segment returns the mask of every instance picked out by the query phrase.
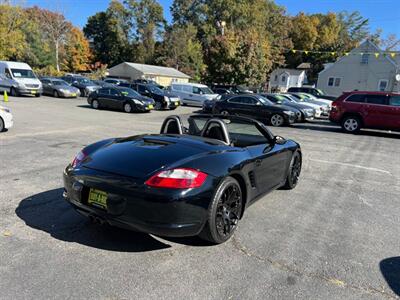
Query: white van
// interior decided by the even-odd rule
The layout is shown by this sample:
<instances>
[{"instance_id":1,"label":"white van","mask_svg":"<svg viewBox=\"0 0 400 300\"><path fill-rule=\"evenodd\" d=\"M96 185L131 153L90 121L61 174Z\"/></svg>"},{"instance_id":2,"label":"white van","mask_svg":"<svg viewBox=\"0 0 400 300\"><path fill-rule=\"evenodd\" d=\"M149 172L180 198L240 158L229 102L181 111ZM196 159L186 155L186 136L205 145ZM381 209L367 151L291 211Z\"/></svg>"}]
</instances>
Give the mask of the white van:
<instances>
[{"instance_id":1,"label":"white van","mask_svg":"<svg viewBox=\"0 0 400 300\"><path fill-rule=\"evenodd\" d=\"M202 107L204 100L213 100L220 95L214 93L208 86L202 84L190 83L172 83L170 88L171 92L172 92L180 97L183 104L189 105L198 106Z\"/></svg>"},{"instance_id":2,"label":"white van","mask_svg":"<svg viewBox=\"0 0 400 300\"><path fill-rule=\"evenodd\" d=\"M31 68L28 64L20 62L0 61L0 91L7 91L10 95L14 96L25 95L34 95L38 98L42 93L42 84L36 76Z\"/></svg>"}]
</instances>

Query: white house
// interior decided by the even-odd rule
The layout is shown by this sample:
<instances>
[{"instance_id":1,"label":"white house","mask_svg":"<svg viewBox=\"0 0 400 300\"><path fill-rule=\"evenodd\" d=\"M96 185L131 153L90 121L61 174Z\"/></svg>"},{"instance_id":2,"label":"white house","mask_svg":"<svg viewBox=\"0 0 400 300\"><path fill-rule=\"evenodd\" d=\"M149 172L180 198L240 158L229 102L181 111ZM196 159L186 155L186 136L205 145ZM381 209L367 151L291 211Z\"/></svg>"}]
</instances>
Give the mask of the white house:
<instances>
[{"instance_id":1,"label":"white house","mask_svg":"<svg viewBox=\"0 0 400 300\"><path fill-rule=\"evenodd\" d=\"M317 83L317 87L329 95L337 96L341 95L344 91L360 90L365 91L400 91L400 82L396 80L396 74L400 74L400 53L394 52L394 56L388 54L384 55L383 51L370 41L366 40L358 47L354 49L346 56L341 57L334 63L330 64L326 64L324 69L319 74Z\"/></svg>"},{"instance_id":2,"label":"white house","mask_svg":"<svg viewBox=\"0 0 400 300\"><path fill-rule=\"evenodd\" d=\"M271 73L269 83L269 90L274 91L285 92L288 88L293 87L300 87L307 82L307 78L306 73L304 69L294 69L278 68Z\"/></svg>"},{"instance_id":3,"label":"white house","mask_svg":"<svg viewBox=\"0 0 400 300\"><path fill-rule=\"evenodd\" d=\"M124 62L112 67L108 71L110 77L114 77L126 79L130 80L139 79L147 79L156 81L159 84L165 86L169 86L172 82L187 83L191 77L173 68L167 67L134 63Z\"/></svg>"}]
</instances>

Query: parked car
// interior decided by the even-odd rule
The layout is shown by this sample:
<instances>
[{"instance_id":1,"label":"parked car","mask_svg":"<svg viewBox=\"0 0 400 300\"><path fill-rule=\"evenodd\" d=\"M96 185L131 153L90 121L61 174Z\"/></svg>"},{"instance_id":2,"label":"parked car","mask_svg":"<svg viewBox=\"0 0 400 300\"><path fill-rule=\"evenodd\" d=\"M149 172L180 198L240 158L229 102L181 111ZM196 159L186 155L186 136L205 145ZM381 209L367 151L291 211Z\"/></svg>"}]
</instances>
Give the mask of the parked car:
<instances>
[{"instance_id":1,"label":"parked car","mask_svg":"<svg viewBox=\"0 0 400 300\"><path fill-rule=\"evenodd\" d=\"M299 93L297 92L307 93L319 98L330 100L334 100L338 97L326 95L325 94L322 90L316 88L310 87L290 87L288 90L288 92L293 93Z\"/></svg>"},{"instance_id":2,"label":"parked car","mask_svg":"<svg viewBox=\"0 0 400 300\"><path fill-rule=\"evenodd\" d=\"M368 128L394 130L400 130L400 94L396 93L378 92L372 92L355 91L343 93L332 105L332 109L328 118L333 122L340 124L345 132L353 133L357 132L362 128Z\"/></svg>"},{"instance_id":3,"label":"parked car","mask_svg":"<svg viewBox=\"0 0 400 300\"><path fill-rule=\"evenodd\" d=\"M155 102L155 109L158 110L166 109L175 110L181 103L179 96L167 90L163 90L152 84L143 84L139 83L125 84L125 83L120 85L122 86L129 87L133 89L142 95L148 97L152 98Z\"/></svg>"},{"instance_id":4,"label":"parked car","mask_svg":"<svg viewBox=\"0 0 400 300\"><path fill-rule=\"evenodd\" d=\"M0 105L0 132L2 132L6 129L8 129L12 127L13 125L13 116L9 108L5 107Z\"/></svg>"},{"instance_id":5,"label":"parked car","mask_svg":"<svg viewBox=\"0 0 400 300\"><path fill-rule=\"evenodd\" d=\"M278 94L284 97L293 103L300 104L306 106L315 110L315 115L313 115L317 118L321 117L323 107L319 105L303 101L303 100L291 94L283 93Z\"/></svg>"},{"instance_id":6,"label":"parked car","mask_svg":"<svg viewBox=\"0 0 400 300\"><path fill-rule=\"evenodd\" d=\"M114 78L105 78L103 81L110 84L116 85L120 85L122 83L128 83L128 81L124 79Z\"/></svg>"},{"instance_id":7,"label":"parked car","mask_svg":"<svg viewBox=\"0 0 400 300\"><path fill-rule=\"evenodd\" d=\"M92 80L93 83L101 87L112 87L115 85L111 83L110 83L100 80Z\"/></svg>"},{"instance_id":8,"label":"parked car","mask_svg":"<svg viewBox=\"0 0 400 300\"><path fill-rule=\"evenodd\" d=\"M101 88L102 87L98 85L93 82L89 79L85 77L81 76L64 76L60 78L65 81L70 85L75 87L79 89L80 91L81 96L86 97L92 92L96 90Z\"/></svg>"},{"instance_id":9,"label":"parked car","mask_svg":"<svg viewBox=\"0 0 400 300\"><path fill-rule=\"evenodd\" d=\"M217 94L219 95L232 94L236 94L230 90L231 89L225 88L213 88L212 91Z\"/></svg>"},{"instance_id":10,"label":"parked car","mask_svg":"<svg viewBox=\"0 0 400 300\"><path fill-rule=\"evenodd\" d=\"M210 100L214 99L219 95L215 93L207 86L202 84L192 83L172 83L170 89L173 93L178 95L181 98L182 104L187 105L199 106L202 107L204 100Z\"/></svg>"},{"instance_id":11,"label":"parked car","mask_svg":"<svg viewBox=\"0 0 400 300\"><path fill-rule=\"evenodd\" d=\"M300 122L310 121L310 120L314 119L315 115L315 109L311 108L308 106L292 101L289 100L282 95L278 94L260 94L272 102L278 105L283 105L291 107L298 110L297 117L297 121Z\"/></svg>"},{"instance_id":12,"label":"parked car","mask_svg":"<svg viewBox=\"0 0 400 300\"><path fill-rule=\"evenodd\" d=\"M250 117L270 125L278 127L278 126L289 125L296 121L296 113L299 110L283 105L276 105L267 99L259 95L241 95L225 95L215 102L212 113L226 115L237 115Z\"/></svg>"},{"instance_id":13,"label":"parked car","mask_svg":"<svg viewBox=\"0 0 400 300\"><path fill-rule=\"evenodd\" d=\"M80 92L78 88L71 86L66 82L63 80L57 78L45 77L40 79L42 83L43 87L43 94L51 95L58 98L58 97L71 98L69 97L75 98L80 96Z\"/></svg>"},{"instance_id":14,"label":"parked car","mask_svg":"<svg viewBox=\"0 0 400 300\"><path fill-rule=\"evenodd\" d=\"M234 94L249 94L253 93L249 88L241 85L221 85L215 84L211 86L211 88L215 93L216 91L216 89L224 89L229 91Z\"/></svg>"},{"instance_id":15,"label":"parked car","mask_svg":"<svg viewBox=\"0 0 400 300\"><path fill-rule=\"evenodd\" d=\"M324 103L319 101L313 100L302 93L289 93L296 98L298 102L312 104L319 106L321 110L321 115L328 116L329 114L330 109L328 105Z\"/></svg>"},{"instance_id":16,"label":"parked car","mask_svg":"<svg viewBox=\"0 0 400 300\"><path fill-rule=\"evenodd\" d=\"M154 100L148 97L144 97L135 91L129 88L114 86L116 87L109 87L101 88L89 94L87 101L92 108L97 109L107 108L109 109L122 110L127 113L130 113L134 111L141 112L148 112L154 108Z\"/></svg>"},{"instance_id":17,"label":"parked car","mask_svg":"<svg viewBox=\"0 0 400 300\"><path fill-rule=\"evenodd\" d=\"M306 93L299 93L301 94L308 98L312 100L317 101L321 103L323 103L327 105L328 105L329 109L331 106L333 101L331 100L315 97L314 95Z\"/></svg>"},{"instance_id":18,"label":"parked car","mask_svg":"<svg viewBox=\"0 0 400 300\"><path fill-rule=\"evenodd\" d=\"M20 62L4 61L0 61L0 91L7 91L11 96L28 95L34 95L39 98L42 93L42 84L35 74L32 69L28 64Z\"/></svg>"},{"instance_id":19,"label":"parked car","mask_svg":"<svg viewBox=\"0 0 400 300\"><path fill-rule=\"evenodd\" d=\"M263 195L278 188L291 189L295 188L299 180L302 166L302 155L300 145L294 141L275 136L261 123L251 119L234 116L217 117L192 114L189 118L189 127L184 128L179 117L173 116L166 119L161 127L161 134L138 135L125 138L112 138L97 142L82 149L63 172L64 198L79 213L100 224L104 223L162 236L179 237L199 235L203 239L215 244L223 243L231 238L246 210L252 204Z\"/></svg>"}]
</instances>

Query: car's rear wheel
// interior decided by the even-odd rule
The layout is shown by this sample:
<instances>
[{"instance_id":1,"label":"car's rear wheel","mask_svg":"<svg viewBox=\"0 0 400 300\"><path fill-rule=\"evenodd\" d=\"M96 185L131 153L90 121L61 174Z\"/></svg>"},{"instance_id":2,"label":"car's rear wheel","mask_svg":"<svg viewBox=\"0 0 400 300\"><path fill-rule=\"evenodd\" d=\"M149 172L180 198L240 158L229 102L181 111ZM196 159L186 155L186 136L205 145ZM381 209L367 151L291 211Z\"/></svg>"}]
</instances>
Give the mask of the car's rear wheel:
<instances>
[{"instance_id":1,"label":"car's rear wheel","mask_svg":"<svg viewBox=\"0 0 400 300\"><path fill-rule=\"evenodd\" d=\"M92 100L91 104L92 108L97 109L101 108L100 107L100 105L98 101L98 100Z\"/></svg>"},{"instance_id":2,"label":"car's rear wheel","mask_svg":"<svg viewBox=\"0 0 400 300\"><path fill-rule=\"evenodd\" d=\"M342 128L345 132L349 133L353 133L358 132L361 128L361 121L359 117L355 116L347 116L343 118L342 123Z\"/></svg>"},{"instance_id":3,"label":"car's rear wheel","mask_svg":"<svg viewBox=\"0 0 400 300\"><path fill-rule=\"evenodd\" d=\"M132 112L132 108L131 104L127 103L125 103L124 106L124 111L127 113L131 113Z\"/></svg>"},{"instance_id":4,"label":"car's rear wheel","mask_svg":"<svg viewBox=\"0 0 400 300\"><path fill-rule=\"evenodd\" d=\"M3 119L0 117L0 132L4 131L5 127Z\"/></svg>"},{"instance_id":5,"label":"car's rear wheel","mask_svg":"<svg viewBox=\"0 0 400 300\"><path fill-rule=\"evenodd\" d=\"M279 114L274 114L273 116L272 114L270 121L271 125L275 127L279 127L283 125L284 123L284 118Z\"/></svg>"},{"instance_id":6,"label":"car's rear wheel","mask_svg":"<svg viewBox=\"0 0 400 300\"><path fill-rule=\"evenodd\" d=\"M233 177L226 177L219 186L210 204L206 223L202 231L199 236L203 239L216 244L222 243L228 240L233 234L237 227L241 215L243 202L241 189L239 183Z\"/></svg>"},{"instance_id":7,"label":"car's rear wheel","mask_svg":"<svg viewBox=\"0 0 400 300\"><path fill-rule=\"evenodd\" d=\"M295 188L298 182L301 171L302 165L302 159L301 155L299 151L295 151L292 157L289 167L288 173L286 179L285 185L282 187L285 189L291 189Z\"/></svg>"},{"instance_id":8,"label":"car's rear wheel","mask_svg":"<svg viewBox=\"0 0 400 300\"><path fill-rule=\"evenodd\" d=\"M54 97L59 98L59 93L55 90L54 89L53 95Z\"/></svg>"}]
</instances>

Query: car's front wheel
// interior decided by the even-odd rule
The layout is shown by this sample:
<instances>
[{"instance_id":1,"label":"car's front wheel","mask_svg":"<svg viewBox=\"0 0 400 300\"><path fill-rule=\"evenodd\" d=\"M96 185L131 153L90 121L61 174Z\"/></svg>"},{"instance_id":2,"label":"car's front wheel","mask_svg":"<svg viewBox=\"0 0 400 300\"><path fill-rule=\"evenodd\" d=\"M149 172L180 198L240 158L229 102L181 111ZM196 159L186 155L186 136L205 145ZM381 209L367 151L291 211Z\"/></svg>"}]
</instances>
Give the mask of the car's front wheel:
<instances>
[{"instance_id":1,"label":"car's front wheel","mask_svg":"<svg viewBox=\"0 0 400 300\"><path fill-rule=\"evenodd\" d=\"M10 90L10 95L14 97L20 96L19 95L17 91L13 86Z\"/></svg>"},{"instance_id":2,"label":"car's front wheel","mask_svg":"<svg viewBox=\"0 0 400 300\"><path fill-rule=\"evenodd\" d=\"M58 91L54 90L53 95L54 97L59 98L59 94Z\"/></svg>"},{"instance_id":3,"label":"car's front wheel","mask_svg":"<svg viewBox=\"0 0 400 300\"><path fill-rule=\"evenodd\" d=\"M155 102L155 108L154 106L155 110L162 110L163 108L162 103L158 101Z\"/></svg>"},{"instance_id":4,"label":"car's front wheel","mask_svg":"<svg viewBox=\"0 0 400 300\"><path fill-rule=\"evenodd\" d=\"M279 114L273 114L271 117L270 122L272 126L277 127L283 126L284 122L284 117Z\"/></svg>"},{"instance_id":5,"label":"car's front wheel","mask_svg":"<svg viewBox=\"0 0 400 300\"><path fill-rule=\"evenodd\" d=\"M199 236L203 239L215 244L219 244L228 240L233 234L236 229L242 212L243 198L240 186L236 179L230 177L226 177L219 186L210 204L208 212L207 221L202 231Z\"/></svg>"},{"instance_id":6,"label":"car's front wheel","mask_svg":"<svg viewBox=\"0 0 400 300\"><path fill-rule=\"evenodd\" d=\"M282 187L285 189L294 189L296 186L298 182L301 171L302 165L302 159L301 155L299 151L295 151L292 157L289 167L288 173L286 179L285 185Z\"/></svg>"},{"instance_id":7,"label":"car's front wheel","mask_svg":"<svg viewBox=\"0 0 400 300\"><path fill-rule=\"evenodd\" d=\"M342 121L342 128L345 132L349 133L353 133L358 132L361 128L361 119L356 116L346 116Z\"/></svg>"},{"instance_id":8,"label":"car's front wheel","mask_svg":"<svg viewBox=\"0 0 400 300\"><path fill-rule=\"evenodd\" d=\"M91 105L93 109L99 109L100 108L100 104L99 104L98 100L92 100Z\"/></svg>"}]
</instances>

